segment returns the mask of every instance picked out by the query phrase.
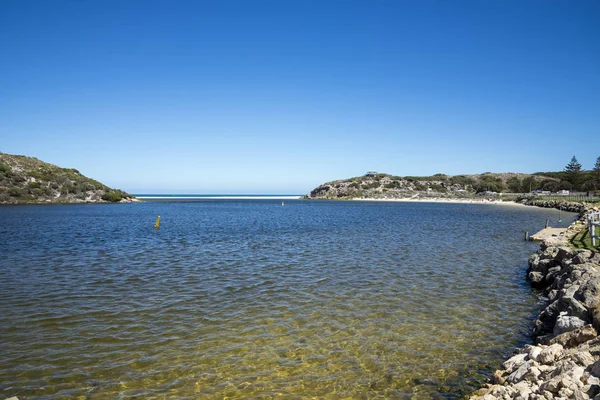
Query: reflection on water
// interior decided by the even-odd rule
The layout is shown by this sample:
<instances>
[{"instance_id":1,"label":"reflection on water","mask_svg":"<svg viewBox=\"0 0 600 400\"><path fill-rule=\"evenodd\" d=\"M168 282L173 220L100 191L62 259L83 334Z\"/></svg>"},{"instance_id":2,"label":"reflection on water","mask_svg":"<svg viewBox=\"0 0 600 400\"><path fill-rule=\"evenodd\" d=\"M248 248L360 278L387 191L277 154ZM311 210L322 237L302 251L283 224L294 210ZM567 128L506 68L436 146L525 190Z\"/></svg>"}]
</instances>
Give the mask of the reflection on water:
<instances>
[{"instance_id":1,"label":"reflection on water","mask_svg":"<svg viewBox=\"0 0 600 400\"><path fill-rule=\"evenodd\" d=\"M526 338L537 302L523 278L527 257L537 245L522 242L523 231L534 231L554 216L550 210L480 205L286 201L284 208L279 201L204 201L192 203L151 203L128 205L25 206L0 208L0 398L18 395L20 399L89 398L268 398L283 394L287 398L459 398L483 383L511 349ZM162 216L160 231L152 228L157 214Z\"/></svg>"}]
</instances>

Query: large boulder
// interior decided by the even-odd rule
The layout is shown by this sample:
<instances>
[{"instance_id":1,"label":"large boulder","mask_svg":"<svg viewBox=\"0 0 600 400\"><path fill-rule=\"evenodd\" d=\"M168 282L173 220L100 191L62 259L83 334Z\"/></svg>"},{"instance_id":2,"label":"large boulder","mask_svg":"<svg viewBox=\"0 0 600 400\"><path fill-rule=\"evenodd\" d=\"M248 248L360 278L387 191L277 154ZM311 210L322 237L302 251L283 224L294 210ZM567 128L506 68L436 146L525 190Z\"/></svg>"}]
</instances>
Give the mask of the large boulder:
<instances>
[{"instance_id":1,"label":"large boulder","mask_svg":"<svg viewBox=\"0 0 600 400\"><path fill-rule=\"evenodd\" d=\"M562 345L556 343L549 346L542 350L538 357L539 362L543 364L550 364L556 361L564 356L564 350Z\"/></svg>"},{"instance_id":2,"label":"large boulder","mask_svg":"<svg viewBox=\"0 0 600 400\"><path fill-rule=\"evenodd\" d=\"M567 331L549 340L549 344L559 344L566 348L573 348L594 338L598 336L597 331L591 325L587 325L571 331ZM557 322L557 325L559 320L564 321L560 316Z\"/></svg>"},{"instance_id":3,"label":"large boulder","mask_svg":"<svg viewBox=\"0 0 600 400\"><path fill-rule=\"evenodd\" d=\"M553 335L558 335L575 330L576 329L581 328L586 325L585 321L578 317L574 316L570 316L565 312L561 312L559 316L556 321L553 331Z\"/></svg>"},{"instance_id":4,"label":"large boulder","mask_svg":"<svg viewBox=\"0 0 600 400\"><path fill-rule=\"evenodd\" d=\"M595 306L598 302L600 298L600 277L593 277L586 282L578 289L574 295L575 299L576 299L589 309Z\"/></svg>"}]
</instances>

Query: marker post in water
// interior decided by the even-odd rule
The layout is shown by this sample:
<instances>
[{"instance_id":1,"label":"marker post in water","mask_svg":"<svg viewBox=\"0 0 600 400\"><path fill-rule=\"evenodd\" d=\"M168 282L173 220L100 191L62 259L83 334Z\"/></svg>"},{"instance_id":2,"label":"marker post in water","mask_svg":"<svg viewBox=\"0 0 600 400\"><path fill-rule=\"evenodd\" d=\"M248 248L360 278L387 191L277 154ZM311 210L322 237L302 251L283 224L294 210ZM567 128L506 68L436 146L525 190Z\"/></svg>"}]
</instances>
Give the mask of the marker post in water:
<instances>
[{"instance_id":1,"label":"marker post in water","mask_svg":"<svg viewBox=\"0 0 600 400\"><path fill-rule=\"evenodd\" d=\"M154 225L154 227L158 229L159 228L160 220L160 218L162 217L158 216Z\"/></svg>"}]
</instances>

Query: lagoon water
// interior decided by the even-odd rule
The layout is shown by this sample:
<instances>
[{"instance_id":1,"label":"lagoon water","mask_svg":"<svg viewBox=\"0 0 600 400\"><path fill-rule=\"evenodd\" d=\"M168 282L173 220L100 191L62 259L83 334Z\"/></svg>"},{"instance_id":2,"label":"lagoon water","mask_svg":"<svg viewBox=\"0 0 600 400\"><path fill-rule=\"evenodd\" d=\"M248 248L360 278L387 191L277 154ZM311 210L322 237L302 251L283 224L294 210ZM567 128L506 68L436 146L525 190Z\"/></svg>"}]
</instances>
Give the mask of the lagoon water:
<instances>
[{"instance_id":1,"label":"lagoon water","mask_svg":"<svg viewBox=\"0 0 600 400\"><path fill-rule=\"evenodd\" d=\"M524 279L527 257L538 245L522 241L524 231L541 230L547 217L557 227L557 210L491 205L315 201L271 200L206 200L186 202L152 202L124 205L0 206L0 398L39 399L74 398L175 398L179 399L270 398L281 394L285 398L458 398L481 386L517 344L527 341L538 300ZM563 227L571 222L574 215L562 213ZM160 230L153 227L157 215L161 216Z\"/></svg>"}]
</instances>

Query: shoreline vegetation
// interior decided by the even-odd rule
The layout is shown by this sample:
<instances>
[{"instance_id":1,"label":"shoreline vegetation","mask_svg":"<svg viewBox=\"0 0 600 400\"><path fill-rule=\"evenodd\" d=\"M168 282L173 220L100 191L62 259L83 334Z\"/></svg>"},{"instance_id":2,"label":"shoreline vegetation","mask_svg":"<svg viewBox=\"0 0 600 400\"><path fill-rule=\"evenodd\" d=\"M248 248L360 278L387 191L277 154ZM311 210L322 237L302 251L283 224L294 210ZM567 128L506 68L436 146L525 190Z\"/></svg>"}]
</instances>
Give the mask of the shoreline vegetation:
<instances>
[{"instance_id":1,"label":"shoreline vegetation","mask_svg":"<svg viewBox=\"0 0 600 400\"><path fill-rule=\"evenodd\" d=\"M0 153L0 204L62 204L85 203L129 203L138 201L135 197L121 190L111 188L95 180L82 175L79 171L73 168L63 168L42 161L32 157Z\"/></svg>"}]
</instances>

